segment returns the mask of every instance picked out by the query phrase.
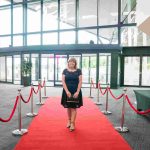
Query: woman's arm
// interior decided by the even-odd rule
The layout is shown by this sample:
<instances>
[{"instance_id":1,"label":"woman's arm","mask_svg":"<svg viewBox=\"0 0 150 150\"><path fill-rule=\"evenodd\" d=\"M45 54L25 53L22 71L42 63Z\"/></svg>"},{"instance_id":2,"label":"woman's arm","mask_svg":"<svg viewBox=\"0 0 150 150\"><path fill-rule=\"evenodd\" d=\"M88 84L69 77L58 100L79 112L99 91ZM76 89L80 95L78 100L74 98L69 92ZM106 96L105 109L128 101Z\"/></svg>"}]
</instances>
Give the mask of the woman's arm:
<instances>
[{"instance_id":1,"label":"woman's arm","mask_svg":"<svg viewBox=\"0 0 150 150\"><path fill-rule=\"evenodd\" d=\"M77 97L78 97L80 90L82 86L82 75L79 76L79 81L77 90L74 94L75 99Z\"/></svg>"},{"instance_id":2,"label":"woman's arm","mask_svg":"<svg viewBox=\"0 0 150 150\"><path fill-rule=\"evenodd\" d=\"M80 75L79 78L79 82L77 90L78 94L79 93L82 86L82 75Z\"/></svg>"},{"instance_id":3,"label":"woman's arm","mask_svg":"<svg viewBox=\"0 0 150 150\"><path fill-rule=\"evenodd\" d=\"M69 91L65 82L65 75L62 75L62 84L65 91L68 97L72 96L71 95L71 93Z\"/></svg>"}]
</instances>

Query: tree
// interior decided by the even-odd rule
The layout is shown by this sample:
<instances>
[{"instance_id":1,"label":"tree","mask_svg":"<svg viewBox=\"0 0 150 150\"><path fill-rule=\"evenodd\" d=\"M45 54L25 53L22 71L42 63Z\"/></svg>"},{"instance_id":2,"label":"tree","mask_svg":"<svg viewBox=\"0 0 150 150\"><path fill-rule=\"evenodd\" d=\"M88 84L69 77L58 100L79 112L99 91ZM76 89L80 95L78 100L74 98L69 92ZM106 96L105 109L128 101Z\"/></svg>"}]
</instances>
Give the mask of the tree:
<instances>
[{"instance_id":1,"label":"tree","mask_svg":"<svg viewBox=\"0 0 150 150\"><path fill-rule=\"evenodd\" d=\"M31 75L32 63L26 60L24 60L21 67L22 76L25 76L26 77Z\"/></svg>"},{"instance_id":2,"label":"tree","mask_svg":"<svg viewBox=\"0 0 150 150\"><path fill-rule=\"evenodd\" d=\"M30 78L31 75L32 63L27 60L24 60L21 67L22 78L22 82L24 86L30 86L31 84L31 76Z\"/></svg>"}]
</instances>

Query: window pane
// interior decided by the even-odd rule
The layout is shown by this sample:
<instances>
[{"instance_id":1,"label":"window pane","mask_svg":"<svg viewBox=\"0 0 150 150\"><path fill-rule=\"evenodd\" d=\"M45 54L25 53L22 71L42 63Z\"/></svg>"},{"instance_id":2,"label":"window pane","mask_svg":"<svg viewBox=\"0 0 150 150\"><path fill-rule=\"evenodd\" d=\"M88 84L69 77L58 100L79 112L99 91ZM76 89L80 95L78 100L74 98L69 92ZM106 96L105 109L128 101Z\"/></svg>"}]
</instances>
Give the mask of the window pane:
<instances>
[{"instance_id":1,"label":"window pane","mask_svg":"<svg viewBox=\"0 0 150 150\"><path fill-rule=\"evenodd\" d=\"M12 82L12 56L8 56L7 59L7 82Z\"/></svg>"},{"instance_id":2,"label":"window pane","mask_svg":"<svg viewBox=\"0 0 150 150\"><path fill-rule=\"evenodd\" d=\"M89 84L91 81L91 77L95 85L96 81L96 69L97 61L96 61L97 59L96 54L83 54L82 57L82 66L83 82L83 86L86 87L88 86L86 85L90 86Z\"/></svg>"},{"instance_id":3,"label":"window pane","mask_svg":"<svg viewBox=\"0 0 150 150\"><path fill-rule=\"evenodd\" d=\"M105 84L110 83L110 78L111 74L110 76L111 68L111 54L100 53L99 56L99 77L100 83Z\"/></svg>"},{"instance_id":4,"label":"window pane","mask_svg":"<svg viewBox=\"0 0 150 150\"><path fill-rule=\"evenodd\" d=\"M96 83L96 70L97 62L97 58L95 54L94 53L91 57L90 55L90 67L89 65L90 71L90 78L92 78L94 83Z\"/></svg>"},{"instance_id":5,"label":"window pane","mask_svg":"<svg viewBox=\"0 0 150 150\"><path fill-rule=\"evenodd\" d=\"M60 3L60 28L63 29L74 28L75 26L75 0L61 0Z\"/></svg>"},{"instance_id":6,"label":"window pane","mask_svg":"<svg viewBox=\"0 0 150 150\"><path fill-rule=\"evenodd\" d=\"M136 10L136 0L122 0L121 3L121 21L124 23L135 23L136 13L135 14Z\"/></svg>"},{"instance_id":7,"label":"window pane","mask_svg":"<svg viewBox=\"0 0 150 150\"><path fill-rule=\"evenodd\" d=\"M139 73L140 61L140 57L125 57L125 61L124 76L124 84L127 85L139 85Z\"/></svg>"},{"instance_id":8,"label":"window pane","mask_svg":"<svg viewBox=\"0 0 150 150\"><path fill-rule=\"evenodd\" d=\"M121 34L121 44L124 46L150 46L150 36L146 35L146 34L139 30L138 29L137 27L124 27L123 29L122 27Z\"/></svg>"},{"instance_id":9,"label":"window pane","mask_svg":"<svg viewBox=\"0 0 150 150\"><path fill-rule=\"evenodd\" d=\"M32 67L31 74L32 72L31 77L33 84L38 84L39 76L39 55L37 54L32 54L31 57ZM42 80L43 80L43 79L42 78ZM33 81L34 81L34 82L33 83Z\"/></svg>"},{"instance_id":10,"label":"window pane","mask_svg":"<svg viewBox=\"0 0 150 150\"><path fill-rule=\"evenodd\" d=\"M70 31L66 32L60 32L60 44L75 44L75 32L73 31Z\"/></svg>"},{"instance_id":11,"label":"window pane","mask_svg":"<svg viewBox=\"0 0 150 150\"><path fill-rule=\"evenodd\" d=\"M13 36L13 46L23 46L23 36L17 35L18 36Z\"/></svg>"},{"instance_id":12,"label":"window pane","mask_svg":"<svg viewBox=\"0 0 150 150\"><path fill-rule=\"evenodd\" d=\"M14 6L13 13L13 33L22 33L23 31L23 10L22 5L16 5L18 6Z\"/></svg>"},{"instance_id":13,"label":"window pane","mask_svg":"<svg viewBox=\"0 0 150 150\"><path fill-rule=\"evenodd\" d=\"M23 0L13 0L13 3L16 3L23 2Z\"/></svg>"},{"instance_id":14,"label":"window pane","mask_svg":"<svg viewBox=\"0 0 150 150\"><path fill-rule=\"evenodd\" d=\"M65 67L66 69L67 63L67 55L55 55L55 83L58 84L62 84L62 80L61 82L62 78L62 73L64 69Z\"/></svg>"},{"instance_id":15,"label":"window pane","mask_svg":"<svg viewBox=\"0 0 150 150\"><path fill-rule=\"evenodd\" d=\"M89 57L84 54L83 56L82 54L82 71L83 79L83 83L89 83L90 82L90 78L89 71L90 73L89 68L90 68L89 63L89 59L90 61ZM90 55L91 55L91 54L90 53Z\"/></svg>"},{"instance_id":16,"label":"window pane","mask_svg":"<svg viewBox=\"0 0 150 150\"><path fill-rule=\"evenodd\" d=\"M104 25L117 24L118 22L118 0L108 0L110 1L106 0L108 1L104 0L100 0L99 3L99 25Z\"/></svg>"},{"instance_id":17,"label":"window pane","mask_svg":"<svg viewBox=\"0 0 150 150\"><path fill-rule=\"evenodd\" d=\"M54 32L56 33L47 33L43 34L43 45L56 44L58 44L58 33Z\"/></svg>"},{"instance_id":18,"label":"window pane","mask_svg":"<svg viewBox=\"0 0 150 150\"><path fill-rule=\"evenodd\" d=\"M107 28L103 29L99 29L99 33L98 42L100 44L118 44L118 29L116 28Z\"/></svg>"},{"instance_id":19,"label":"window pane","mask_svg":"<svg viewBox=\"0 0 150 150\"><path fill-rule=\"evenodd\" d=\"M27 10L27 31L30 32L40 31L41 29L41 4L39 2L35 2L33 3L28 3Z\"/></svg>"},{"instance_id":20,"label":"window pane","mask_svg":"<svg viewBox=\"0 0 150 150\"><path fill-rule=\"evenodd\" d=\"M50 2L47 2L47 0L43 0L43 29L44 31L49 30L57 30L58 28L58 4L57 0L54 0Z\"/></svg>"},{"instance_id":21,"label":"window pane","mask_svg":"<svg viewBox=\"0 0 150 150\"><path fill-rule=\"evenodd\" d=\"M150 57L143 57L142 60L142 86L150 86Z\"/></svg>"},{"instance_id":22,"label":"window pane","mask_svg":"<svg viewBox=\"0 0 150 150\"><path fill-rule=\"evenodd\" d=\"M13 69L14 77L14 84L20 84L21 78L21 71L20 73L21 69L20 70L21 66L21 60L20 55L14 55L14 71Z\"/></svg>"},{"instance_id":23,"label":"window pane","mask_svg":"<svg viewBox=\"0 0 150 150\"><path fill-rule=\"evenodd\" d=\"M9 47L11 44L11 37L9 36L5 36L7 37L0 37L0 47Z\"/></svg>"},{"instance_id":24,"label":"window pane","mask_svg":"<svg viewBox=\"0 0 150 150\"><path fill-rule=\"evenodd\" d=\"M85 0L87 1L83 0L80 0L79 3L79 25L80 27L91 26L96 26L97 24L97 0Z\"/></svg>"},{"instance_id":25,"label":"window pane","mask_svg":"<svg viewBox=\"0 0 150 150\"><path fill-rule=\"evenodd\" d=\"M11 4L11 2L7 0L0 0L0 6L7 5Z\"/></svg>"},{"instance_id":26,"label":"window pane","mask_svg":"<svg viewBox=\"0 0 150 150\"><path fill-rule=\"evenodd\" d=\"M78 31L78 43L81 44L89 44L91 42L97 44L97 30L95 29L87 29L89 30L84 30Z\"/></svg>"},{"instance_id":27,"label":"window pane","mask_svg":"<svg viewBox=\"0 0 150 150\"><path fill-rule=\"evenodd\" d=\"M49 86L47 85L51 86L49 85L53 86L54 84L54 55L52 54L42 54L41 57L41 76L43 80L45 77L46 82L47 80L46 85Z\"/></svg>"},{"instance_id":28,"label":"window pane","mask_svg":"<svg viewBox=\"0 0 150 150\"><path fill-rule=\"evenodd\" d=\"M8 8L2 9L0 7L0 21L1 19L0 23L1 21L0 26L0 35L6 34L10 34L11 32L11 14L10 7L6 7Z\"/></svg>"},{"instance_id":29,"label":"window pane","mask_svg":"<svg viewBox=\"0 0 150 150\"><path fill-rule=\"evenodd\" d=\"M0 79L1 81L5 81L6 77L5 68L6 70L5 64L6 66L5 61L5 57L0 57Z\"/></svg>"},{"instance_id":30,"label":"window pane","mask_svg":"<svg viewBox=\"0 0 150 150\"><path fill-rule=\"evenodd\" d=\"M40 34L30 34L32 35L27 35L27 45L40 45L41 44L40 41L40 36L41 38Z\"/></svg>"}]
</instances>

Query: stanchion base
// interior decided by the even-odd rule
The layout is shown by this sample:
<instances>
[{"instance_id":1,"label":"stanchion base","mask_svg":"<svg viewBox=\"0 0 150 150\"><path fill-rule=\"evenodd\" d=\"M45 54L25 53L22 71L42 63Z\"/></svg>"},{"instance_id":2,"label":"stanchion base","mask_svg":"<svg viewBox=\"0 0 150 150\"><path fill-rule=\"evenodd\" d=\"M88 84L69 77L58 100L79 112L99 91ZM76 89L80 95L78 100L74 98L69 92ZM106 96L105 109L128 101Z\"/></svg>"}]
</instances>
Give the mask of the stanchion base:
<instances>
[{"instance_id":1,"label":"stanchion base","mask_svg":"<svg viewBox=\"0 0 150 150\"><path fill-rule=\"evenodd\" d=\"M27 113L26 116L31 117L37 116L39 114L35 113Z\"/></svg>"},{"instance_id":2,"label":"stanchion base","mask_svg":"<svg viewBox=\"0 0 150 150\"><path fill-rule=\"evenodd\" d=\"M116 129L117 131L122 133L127 132L130 130L126 127L115 127L115 131Z\"/></svg>"},{"instance_id":3,"label":"stanchion base","mask_svg":"<svg viewBox=\"0 0 150 150\"><path fill-rule=\"evenodd\" d=\"M112 114L112 112L108 111L102 111L103 114L108 115Z\"/></svg>"},{"instance_id":4,"label":"stanchion base","mask_svg":"<svg viewBox=\"0 0 150 150\"><path fill-rule=\"evenodd\" d=\"M93 102L97 105L102 105L102 103L98 102Z\"/></svg>"},{"instance_id":5,"label":"stanchion base","mask_svg":"<svg viewBox=\"0 0 150 150\"><path fill-rule=\"evenodd\" d=\"M41 98L45 99L49 97L48 96L44 96Z\"/></svg>"},{"instance_id":6,"label":"stanchion base","mask_svg":"<svg viewBox=\"0 0 150 150\"><path fill-rule=\"evenodd\" d=\"M95 97L89 96L89 98L93 98Z\"/></svg>"},{"instance_id":7,"label":"stanchion base","mask_svg":"<svg viewBox=\"0 0 150 150\"><path fill-rule=\"evenodd\" d=\"M23 135L27 133L29 131L26 129L20 129L22 130L17 129L13 131L12 134L15 135Z\"/></svg>"},{"instance_id":8,"label":"stanchion base","mask_svg":"<svg viewBox=\"0 0 150 150\"><path fill-rule=\"evenodd\" d=\"M43 102L40 102L36 103L36 105L43 105L45 103Z\"/></svg>"}]
</instances>

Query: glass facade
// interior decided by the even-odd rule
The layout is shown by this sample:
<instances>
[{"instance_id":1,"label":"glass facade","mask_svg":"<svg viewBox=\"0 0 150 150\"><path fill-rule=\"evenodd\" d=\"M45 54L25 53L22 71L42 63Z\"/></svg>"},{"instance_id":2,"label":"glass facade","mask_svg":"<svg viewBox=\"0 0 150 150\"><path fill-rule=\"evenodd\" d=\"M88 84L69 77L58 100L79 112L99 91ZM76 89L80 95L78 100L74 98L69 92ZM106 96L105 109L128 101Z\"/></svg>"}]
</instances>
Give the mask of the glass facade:
<instances>
[{"instance_id":1,"label":"glass facade","mask_svg":"<svg viewBox=\"0 0 150 150\"><path fill-rule=\"evenodd\" d=\"M0 0L0 18L1 22L0 35L0 47L18 46L43 45L48 45L55 44L53 45L64 44L89 44L91 40L96 44L117 44L125 46L150 46L150 37L146 35L142 32L137 29L136 24L136 0L111 0L107 1L103 0L64 0L52 0L54 1L46 0L38 0L34 1L28 0L16 0L12 1L4 0ZM31 39L35 39L31 41L34 43L30 43Z\"/></svg>"}]
</instances>

